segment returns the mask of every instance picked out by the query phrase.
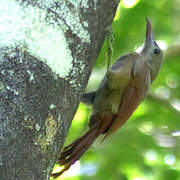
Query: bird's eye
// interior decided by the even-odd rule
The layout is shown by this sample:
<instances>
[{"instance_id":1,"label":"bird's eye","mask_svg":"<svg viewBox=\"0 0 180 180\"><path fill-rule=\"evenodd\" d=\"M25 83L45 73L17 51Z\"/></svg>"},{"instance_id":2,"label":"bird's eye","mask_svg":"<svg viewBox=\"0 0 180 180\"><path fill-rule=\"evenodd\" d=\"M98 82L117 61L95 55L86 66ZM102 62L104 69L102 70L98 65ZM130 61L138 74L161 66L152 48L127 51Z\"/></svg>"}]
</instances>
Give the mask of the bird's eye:
<instances>
[{"instance_id":1,"label":"bird's eye","mask_svg":"<svg viewBox=\"0 0 180 180\"><path fill-rule=\"evenodd\" d=\"M155 56L156 55L159 55L160 53L160 49L157 49L157 47L154 51Z\"/></svg>"}]
</instances>

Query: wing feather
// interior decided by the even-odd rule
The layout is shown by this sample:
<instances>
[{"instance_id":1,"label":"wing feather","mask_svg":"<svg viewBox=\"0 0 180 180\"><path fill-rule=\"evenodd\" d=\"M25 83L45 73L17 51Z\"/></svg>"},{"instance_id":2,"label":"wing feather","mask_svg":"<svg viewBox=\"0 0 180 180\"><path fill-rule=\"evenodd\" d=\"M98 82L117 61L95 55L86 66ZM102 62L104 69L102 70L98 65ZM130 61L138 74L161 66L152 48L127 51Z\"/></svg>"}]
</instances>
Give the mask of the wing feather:
<instances>
[{"instance_id":1,"label":"wing feather","mask_svg":"<svg viewBox=\"0 0 180 180\"><path fill-rule=\"evenodd\" d=\"M113 132L120 128L129 118L138 106L139 104L139 100L137 92L137 90L134 86L130 85L124 90L124 91L121 103L119 109L119 110L111 125L107 131L104 139Z\"/></svg>"}]
</instances>

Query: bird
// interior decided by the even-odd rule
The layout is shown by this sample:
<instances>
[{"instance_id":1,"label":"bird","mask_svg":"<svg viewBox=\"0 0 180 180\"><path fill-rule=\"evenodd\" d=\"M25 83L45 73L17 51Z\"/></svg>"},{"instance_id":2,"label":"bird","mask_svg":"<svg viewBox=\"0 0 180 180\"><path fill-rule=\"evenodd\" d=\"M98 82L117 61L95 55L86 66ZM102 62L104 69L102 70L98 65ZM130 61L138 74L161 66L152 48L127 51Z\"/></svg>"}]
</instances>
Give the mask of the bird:
<instances>
[{"instance_id":1,"label":"bird","mask_svg":"<svg viewBox=\"0 0 180 180\"><path fill-rule=\"evenodd\" d=\"M89 122L89 130L83 135L77 139L72 143L64 148L57 162L64 168L59 172L51 174L53 177L57 177L61 175L71 167L75 162L81 158L81 157L97 138L101 135L104 135L103 140L121 127L126 122L141 103L147 95L152 83L158 75L160 68L162 64L163 56L163 52L158 45L155 40L150 19L146 17L146 36L144 45L140 53L135 52L127 54L120 57L112 66L107 68L107 71L98 89L94 92L86 93L82 96L82 100L93 104L92 111Z\"/></svg>"}]
</instances>

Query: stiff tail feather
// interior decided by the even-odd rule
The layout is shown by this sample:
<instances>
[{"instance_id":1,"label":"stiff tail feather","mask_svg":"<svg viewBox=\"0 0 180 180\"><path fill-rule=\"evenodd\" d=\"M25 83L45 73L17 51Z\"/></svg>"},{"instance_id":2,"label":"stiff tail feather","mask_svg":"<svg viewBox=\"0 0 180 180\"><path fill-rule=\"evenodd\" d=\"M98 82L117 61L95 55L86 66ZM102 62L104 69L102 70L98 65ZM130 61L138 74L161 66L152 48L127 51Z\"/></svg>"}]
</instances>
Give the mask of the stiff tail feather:
<instances>
[{"instance_id":1,"label":"stiff tail feather","mask_svg":"<svg viewBox=\"0 0 180 180\"><path fill-rule=\"evenodd\" d=\"M58 161L60 165L64 166L64 167L60 172L54 173L51 175L55 178L61 175L71 167L76 161L80 159L80 158L84 153L91 145L98 136L99 135L98 131L98 127L97 125L93 127L92 127L82 136L76 140L71 144L67 146L64 148Z\"/></svg>"}]
</instances>

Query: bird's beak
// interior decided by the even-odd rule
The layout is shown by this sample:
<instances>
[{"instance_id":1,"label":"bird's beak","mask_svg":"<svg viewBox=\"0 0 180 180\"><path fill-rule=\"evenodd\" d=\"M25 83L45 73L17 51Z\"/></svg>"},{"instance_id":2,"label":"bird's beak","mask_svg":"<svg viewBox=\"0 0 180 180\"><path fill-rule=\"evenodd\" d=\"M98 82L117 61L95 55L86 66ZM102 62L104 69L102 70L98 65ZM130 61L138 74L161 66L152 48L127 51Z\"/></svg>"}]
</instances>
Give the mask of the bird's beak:
<instances>
[{"instance_id":1,"label":"bird's beak","mask_svg":"<svg viewBox=\"0 0 180 180\"><path fill-rule=\"evenodd\" d=\"M144 45L144 46L141 52L144 53L142 52L146 52L147 47L148 47L153 44L157 46L158 46L155 40L153 33L151 22L149 18L147 16L146 21L146 39Z\"/></svg>"},{"instance_id":2,"label":"bird's beak","mask_svg":"<svg viewBox=\"0 0 180 180\"><path fill-rule=\"evenodd\" d=\"M151 22L149 18L147 16L146 21L146 38L145 45L155 43L155 41L152 28Z\"/></svg>"}]
</instances>

